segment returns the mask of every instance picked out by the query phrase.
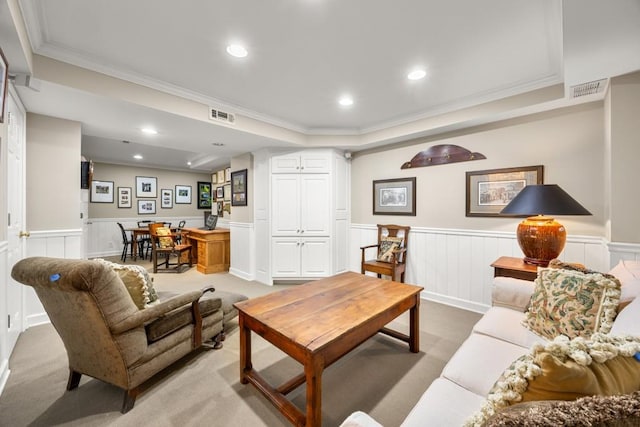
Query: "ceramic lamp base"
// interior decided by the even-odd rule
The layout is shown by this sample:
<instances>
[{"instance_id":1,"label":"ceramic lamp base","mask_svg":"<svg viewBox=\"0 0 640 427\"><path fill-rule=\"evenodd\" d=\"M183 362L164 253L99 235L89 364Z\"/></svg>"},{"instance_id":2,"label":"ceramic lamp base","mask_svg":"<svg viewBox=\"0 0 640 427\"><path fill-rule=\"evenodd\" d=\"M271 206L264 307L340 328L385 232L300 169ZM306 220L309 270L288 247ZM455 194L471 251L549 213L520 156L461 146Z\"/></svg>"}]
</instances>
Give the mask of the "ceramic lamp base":
<instances>
[{"instance_id":1,"label":"ceramic lamp base","mask_svg":"<svg viewBox=\"0 0 640 427\"><path fill-rule=\"evenodd\" d=\"M551 217L541 216L533 216L524 220L518 225L517 232L517 239L520 247L525 255L524 262L530 264L543 266L547 266L550 260L557 258L563 250L566 240L566 230L564 226Z\"/></svg>"}]
</instances>

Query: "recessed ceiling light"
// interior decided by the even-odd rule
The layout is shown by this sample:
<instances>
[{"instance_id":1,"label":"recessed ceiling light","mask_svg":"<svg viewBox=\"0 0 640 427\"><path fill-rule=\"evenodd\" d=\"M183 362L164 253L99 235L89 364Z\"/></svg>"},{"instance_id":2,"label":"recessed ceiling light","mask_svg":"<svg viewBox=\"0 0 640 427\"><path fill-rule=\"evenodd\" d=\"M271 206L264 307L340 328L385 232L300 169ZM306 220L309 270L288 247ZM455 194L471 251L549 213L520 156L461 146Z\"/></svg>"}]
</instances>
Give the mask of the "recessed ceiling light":
<instances>
[{"instance_id":1,"label":"recessed ceiling light","mask_svg":"<svg viewBox=\"0 0 640 427\"><path fill-rule=\"evenodd\" d=\"M353 105L354 101L352 100L354 99L349 96L342 96L338 101L341 106L349 106Z\"/></svg>"},{"instance_id":2,"label":"recessed ceiling light","mask_svg":"<svg viewBox=\"0 0 640 427\"><path fill-rule=\"evenodd\" d=\"M190 161L188 161L187 164L189 166L191 166L192 162Z\"/></svg>"},{"instance_id":3,"label":"recessed ceiling light","mask_svg":"<svg viewBox=\"0 0 640 427\"><path fill-rule=\"evenodd\" d=\"M154 129L149 127L146 127L141 129L142 132L150 135L154 135L158 133L157 130Z\"/></svg>"},{"instance_id":4,"label":"recessed ceiling light","mask_svg":"<svg viewBox=\"0 0 640 427\"><path fill-rule=\"evenodd\" d=\"M243 58L247 56L248 54L246 48L240 45L234 44L230 44L232 45L228 45L226 49L227 53L235 57L239 58Z\"/></svg>"},{"instance_id":5,"label":"recessed ceiling light","mask_svg":"<svg viewBox=\"0 0 640 427\"><path fill-rule=\"evenodd\" d=\"M422 69L418 69L411 72L407 75L407 78L410 80L419 80L425 77L426 75L426 71Z\"/></svg>"},{"instance_id":6,"label":"recessed ceiling light","mask_svg":"<svg viewBox=\"0 0 640 427\"><path fill-rule=\"evenodd\" d=\"M143 156L139 154L136 154L132 157L135 157L133 158L139 160L143 159Z\"/></svg>"}]
</instances>

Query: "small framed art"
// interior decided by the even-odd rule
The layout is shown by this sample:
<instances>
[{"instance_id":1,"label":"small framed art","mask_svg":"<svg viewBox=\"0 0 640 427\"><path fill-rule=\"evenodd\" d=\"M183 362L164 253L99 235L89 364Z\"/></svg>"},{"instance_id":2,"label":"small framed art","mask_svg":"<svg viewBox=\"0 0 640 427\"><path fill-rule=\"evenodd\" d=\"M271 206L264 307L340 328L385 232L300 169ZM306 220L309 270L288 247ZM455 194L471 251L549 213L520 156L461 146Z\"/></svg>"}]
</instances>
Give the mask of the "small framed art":
<instances>
[{"instance_id":1,"label":"small framed art","mask_svg":"<svg viewBox=\"0 0 640 427\"><path fill-rule=\"evenodd\" d=\"M161 208L165 209L169 209L173 208L173 190L171 189L161 189Z\"/></svg>"},{"instance_id":2,"label":"small framed art","mask_svg":"<svg viewBox=\"0 0 640 427\"><path fill-rule=\"evenodd\" d=\"M373 181L373 215L401 215L416 216L416 177L410 178L389 179Z\"/></svg>"},{"instance_id":3,"label":"small framed art","mask_svg":"<svg viewBox=\"0 0 640 427\"><path fill-rule=\"evenodd\" d=\"M211 206L212 200L212 184L209 182L198 181L198 193L197 197L198 203L198 209L210 209L212 205Z\"/></svg>"},{"instance_id":4,"label":"small framed art","mask_svg":"<svg viewBox=\"0 0 640 427\"><path fill-rule=\"evenodd\" d=\"M114 181L102 181L94 180L91 182L91 186L90 201L93 203L114 203Z\"/></svg>"},{"instance_id":5,"label":"small framed art","mask_svg":"<svg viewBox=\"0 0 640 427\"><path fill-rule=\"evenodd\" d=\"M224 196L224 187L222 186L218 186L216 190L216 200L223 200Z\"/></svg>"},{"instance_id":6,"label":"small framed art","mask_svg":"<svg viewBox=\"0 0 640 427\"><path fill-rule=\"evenodd\" d=\"M156 201L154 200L138 200L138 213L139 215L150 214L155 214L156 212Z\"/></svg>"},{"instance_id":7,"label":"small framed art","mask_svg":"<svg viewBox=\"0 0 640 427\"><path fill-rule=\"evenodd\" d=\"M192 187L185 185L175 185L175 204L191 204L192 202L191 193Z\"/></svg>"},{"instance_id":8,"label":"small framed art","mask_svg":"<svg viewBox=\"0 0 640 427\"><path fill-rule=\"evenodd\" d=\"M118 187L118 208L132 208L132 187Z\"/></svg>"},{"instance_id":9,"label":"small framed art","mask_svg":"<svg viewBox=\"0 0 640 427\"><path fill-rule=\"evenodd\" d=\"M136 197L141 198L146 197L153 198L157 197L157 177L152 177L136 176Z\"/></svg>"},{"instance_id":10,"label":"small framed art","mask_svg":"<svg viewBox=\"0 0 640 427\"><path fill-rule=\"evenodd\" d=\"M232 206L247 206L247 169L231 172L231 202Z\"/></svg>"},{"instance_id":11,"label":"small framed art","mask_svg":"<svg viewBox=\"0 0 640 427\"><path fill-rule=\"evenodd\" d=\"M543 184L543 165L531 166L466 172L466 217L486 217L505 216L499 213L526 185L537 184Z\"/></svg>"}]
</instances>

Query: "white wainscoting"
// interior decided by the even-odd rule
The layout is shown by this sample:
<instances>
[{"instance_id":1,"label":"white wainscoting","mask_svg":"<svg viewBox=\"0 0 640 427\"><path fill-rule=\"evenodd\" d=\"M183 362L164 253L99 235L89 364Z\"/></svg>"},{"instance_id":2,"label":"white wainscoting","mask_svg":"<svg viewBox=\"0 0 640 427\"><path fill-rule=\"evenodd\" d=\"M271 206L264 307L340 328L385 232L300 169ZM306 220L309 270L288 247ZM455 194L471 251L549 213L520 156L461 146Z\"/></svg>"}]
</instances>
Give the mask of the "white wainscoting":
<instances>
[{"instance_id":1,"label":"white wainscoting","mask_svg":"<svg viewBox=\"0 0 640 427\"><path fill-rule=\"evenodd\" d=\"M423 298L483 313L490 307L493 270L490 264L501 256L521 257L522 253L516 241L515 233L412 227L409 235L407 251L408 255L405 282L424 286ZM596 270L608 271L610 267L610 255L604 240L600 237L582 236L569 236L561 258L566 261L582 263ZM359 224L352 224L350 236L350 270L360 272L361 251L359 247L375 243L377 239L377 225ZM367 255L368 260L376 256L375 250L371 248ZM640 245L634 245L636 255L640 260ZM632 258L629 253L627 259Z\"/></svg>"},{"instance_id":2,"label":"white wainscoting","mask_svg":"<svg viewBox=\"0 0 640 427\"><path fill-rule=\"evenodd\" d=\"M229 222L230 234L230 260L231 264L229 273L246 280L254 280L255 277L254 272L256 267L255 258L255 232L253 223L249 223Z\"/></svg>"},{"instance_id":3,"label":"white wainscoting","mask_svg":"<svg viewBox=\"0 0 640 427\"><path fill-rule=\"evenodd\" d=\"M121 222L125 229L137 227L137 222L145 218L133 217L131 218L97 218L89 219L87 223L87 258L94 258L121 255L123 247L122 235L117 223ZM204 216L190 217L164 217L154 216L152 220L157 221L169 222L176 227L181 220L187 221L185 227L193 227L195 228L204 226ZM227 228L229 223L227 219L220 218L216 227Z\"/></svg>"}]
</instances>

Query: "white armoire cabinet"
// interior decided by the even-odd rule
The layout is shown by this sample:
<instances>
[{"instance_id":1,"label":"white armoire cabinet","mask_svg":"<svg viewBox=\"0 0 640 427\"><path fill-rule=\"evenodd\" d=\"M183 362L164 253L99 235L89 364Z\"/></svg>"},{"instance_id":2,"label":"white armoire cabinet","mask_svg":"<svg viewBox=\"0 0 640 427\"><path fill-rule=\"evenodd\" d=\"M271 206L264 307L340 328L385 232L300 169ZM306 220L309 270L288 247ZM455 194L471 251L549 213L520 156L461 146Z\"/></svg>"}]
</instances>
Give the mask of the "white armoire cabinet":
<instances>
[{"instance_id":1,"label":"white armoire cabinet","mask_svg":"<svg viewBox=\"0 0 640 427\"><path fill-rule=\"evenodd\" d=\"M256 192L254 217L256 230L256 280L270 284L279 280L300 280L326 277L346 270L347 224L349 220L349 163L341 152L327 148L280 153L264 150L254 154L254 167Z\"/></svg>"}]
</instances>

